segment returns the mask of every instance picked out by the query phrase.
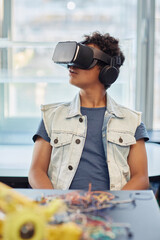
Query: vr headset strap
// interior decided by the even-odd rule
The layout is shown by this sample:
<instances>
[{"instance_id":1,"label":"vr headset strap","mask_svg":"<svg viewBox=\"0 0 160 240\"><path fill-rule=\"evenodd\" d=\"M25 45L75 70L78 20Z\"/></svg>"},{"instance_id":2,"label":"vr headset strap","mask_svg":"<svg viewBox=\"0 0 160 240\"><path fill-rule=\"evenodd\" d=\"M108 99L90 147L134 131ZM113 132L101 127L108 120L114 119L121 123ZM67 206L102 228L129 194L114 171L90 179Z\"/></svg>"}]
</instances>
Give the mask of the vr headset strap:
<instances>
[{"instance_id":1,"label":"vr headset strap","mask_svg":"<svg viewBox=\"0 0 160 240\"><path fill-rule=\"evenodd\" d=\"M92 49L94 53L94 59L96 59L104 62L108 65L115 66L121 66L121 57L119 56L112 57L100 50L95 48L92 48Z\"/></svg>"},{"instance_id":2,"label":"vr headset strap","mask_svg":"<svg viewBox=\"0 0 160 240\"><path fill-rule=\"evenodd\" d=\"M92 48L92 49L94 53L94 59L96 59L104 62L109 65L111 64L111 57L107 54L100 50L95 48Z\"/></svg>"}]
</instances>

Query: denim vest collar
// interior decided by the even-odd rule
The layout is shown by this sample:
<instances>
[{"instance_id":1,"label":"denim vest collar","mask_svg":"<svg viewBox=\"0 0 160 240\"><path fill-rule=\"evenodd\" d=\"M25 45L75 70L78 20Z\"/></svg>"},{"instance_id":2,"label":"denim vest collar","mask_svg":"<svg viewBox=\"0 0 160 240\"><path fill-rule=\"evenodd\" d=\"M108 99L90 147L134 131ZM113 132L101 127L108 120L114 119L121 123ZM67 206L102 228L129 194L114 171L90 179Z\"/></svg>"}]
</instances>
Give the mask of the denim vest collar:
<instances>
[{"instance_id":1,"label":"denim vest collar","mask_svg":"<svg viewBox=\"0 0 160 240\"><path fill-rule=\"evenodd\" d=\"M108 93L106 93L107 97L106 99L107 99L106 105L107 107L108 112L114 115L118 118L124 118L125 116L125 115L122 111L120 107L120 105L119 105L110 97Z\"/></svg>"},{"instance_id":2,"label":"denim vest collar","mask_svg":"<svg viewBox=\"0 0 160 240\"><path fill-rule=\"evenodd\" d=\"M78 115L82 115L80 109L80 99L79 92L75 97L70 104L67 117L65 118L70 118L74 117Z\"/></svg>"},{"instance_id":3,"label":"denim vest collar","mask_svg":"<svg viewBox=\"0 0 160 240\"><path fill-rule=\"evenodd\" d=\"M121 110L119 106L109 95L110 94L106 93L107 97L106 98L106 102L107 110L105 114L106 116L107 112L107 111L112 114L116 116L118 118L124 118L125 116L125 115ZM67 117L65 118L70 118L74 117L78 115L82 115L80 109L80 97L79 93L78 93L70 104Z\"/></svg>"}]
</instances>

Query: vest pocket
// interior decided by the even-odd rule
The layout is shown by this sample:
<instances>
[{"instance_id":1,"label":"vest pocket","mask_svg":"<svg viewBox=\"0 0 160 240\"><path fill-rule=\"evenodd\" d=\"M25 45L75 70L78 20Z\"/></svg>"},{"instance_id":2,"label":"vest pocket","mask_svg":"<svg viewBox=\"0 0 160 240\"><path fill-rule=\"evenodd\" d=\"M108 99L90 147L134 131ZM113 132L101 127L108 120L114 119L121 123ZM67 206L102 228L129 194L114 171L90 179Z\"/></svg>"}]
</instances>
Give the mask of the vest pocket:
<instances>
[{"instance_id":1,"label":"vest pocket","mask_svg":"<svg viewBox=\"0 0 160 240\"><path fill-rule=\"evenodd\" d=\"M108 131L107 134L107 140L112 143L116 144L120 146L129 146L136 143L136 139L135 138L132 134L127 132L128 133L124 132L112 131Z\"/></svg>"},{"instance_id":2,"label":"vest pocket","mask_svg":"<svg viewBox=\"0 0 160 240\"><path fill-rule=\"evenodd\" d=\"M55 148L57 148L63 146L64 146L71 143L72 141L73 134L68 133L64 133L52 132L51 136L51 140L50 144Z\"/></svg>"},{"instance_id":3,"label":"vest pocket","mask_svg":"<svg viewBox=\"0 0 160 240\"><path fill-rule=\"evenodd\" d=\"M109 151L112 156L112 158L118 167L121 168L121 171L125 177L128 175L128 170L129 168L127 160L129 154L130 148L131 145L136 143L135 137L130 133L120 132L111 131L107 133L108 147L109 148L111 149L106 151Z\"/></svg>"},{"instance_id":4,"label":"vest pocket","mask_svg":"<svg viewBox=\"0 0 160 240\"><path fill-rule=\"evenodd\" d=\"M57 188L57 185L59 181L59 176L61 169L63 169L67 168L67 164L69 159L70 147L73 138L73 134L64 133L60 132L52 132L51 136L51 140L50 144L53 146L52 150L51 159L48 171L49 178L50 178L53 184L54 188Z\"/></svg>"}]
</instances>

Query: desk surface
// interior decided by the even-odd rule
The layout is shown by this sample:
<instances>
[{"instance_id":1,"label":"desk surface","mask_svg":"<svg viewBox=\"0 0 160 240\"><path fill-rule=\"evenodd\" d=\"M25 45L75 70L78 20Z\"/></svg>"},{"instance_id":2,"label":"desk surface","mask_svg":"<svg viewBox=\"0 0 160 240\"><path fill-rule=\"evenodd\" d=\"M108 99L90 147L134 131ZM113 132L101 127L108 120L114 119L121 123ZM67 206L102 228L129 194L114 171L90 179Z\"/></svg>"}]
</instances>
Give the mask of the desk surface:
<instances>
[{"instance_id":1,"label":"desk surface","mask_svg":"<svg viewBox=\"0 0 160 240\"><path fill-rule=\"evenodd\" d=\"M142 239L149 240L160 240L160 211L157 203L152 191L148 190L149 191L116 191L110 192L115 195L117 200L124 200L132 198L136 199L135 200L135 205L132 203L120 204L115 207L111 209L104 209L99 211L103 211L103 215L105 214L109 216L114 222L123 223L129 223L133 234L132 238L127 238L129 237L123 238L116 238L116 240L144 240ZM17 189L15 190L35 200L38 196L43 196L64 194L64 191L52 190L43 190L23 189Z\"/></svg>"},{"instance_id":2,"label":"desk surface","mask_svg":"<svg viewBox=\"0 0 160 240\"><path fill-rule=\"evenodd\" d=\"M31 163L33 147L32 145L28 146L0 146L0 177L27 177L28 175L29 168ZM160 153L160 144L152 143L146 143L146 147L148 158L148 176L151 177L160 176L160 157L159 159Z\"/></svg>"},{"instance_id":3,"label":"desk surface","mask_svg":"<svg viewBox=\"0 0 160 240\"><path fill-rule=\"evenodd\" d=\"M154 143L159 143L160 145L160 130L148 130L149 140L149 142Z\"/></svg>"},{"instance_id":4,"label":"desk surface","mask_svg":"<svg viewBox=\"0 0 160 240\"><path fill-rule=\"evenodd\" d=\"M146 143L146 147L148 162L148 175L149 177L153 177L160 176L160 144L152 143Z\"/></svg>"}]
</instances>

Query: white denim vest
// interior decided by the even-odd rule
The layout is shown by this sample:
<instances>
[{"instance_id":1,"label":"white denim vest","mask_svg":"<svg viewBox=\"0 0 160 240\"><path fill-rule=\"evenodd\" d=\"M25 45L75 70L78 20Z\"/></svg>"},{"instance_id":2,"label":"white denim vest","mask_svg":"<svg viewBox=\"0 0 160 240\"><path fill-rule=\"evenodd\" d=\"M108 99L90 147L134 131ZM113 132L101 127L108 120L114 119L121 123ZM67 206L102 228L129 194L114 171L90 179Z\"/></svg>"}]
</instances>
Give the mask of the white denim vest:
<instances>
[{"instance_id":1,"label":"white denim vest","mask_svg":"<svg viewBox=\"0 0 160 240\"><path fill-rule=\"evenodd\" d=\"M80 98L78 93L72 102L44 105L40 106L43 113L43 119L47 133L51 140L50 143L53 148L52 149L51 157L48 171L48 175L55 189L67 190L69 187L76 172L82 153L85 142L87 127L87 117L82 115L80 111ZM141 113L129 109L118 104L107 94L107 104L106 102L107 109L105 113L102 131L103 137L105 136L105 140L104 147L108 166L110 181L110 190L120 190L130 179L130 171L127 160L131 145L136 143L136 140L134 136L137 128L141 122Z\"/></svg>"}]
</instances>

